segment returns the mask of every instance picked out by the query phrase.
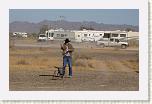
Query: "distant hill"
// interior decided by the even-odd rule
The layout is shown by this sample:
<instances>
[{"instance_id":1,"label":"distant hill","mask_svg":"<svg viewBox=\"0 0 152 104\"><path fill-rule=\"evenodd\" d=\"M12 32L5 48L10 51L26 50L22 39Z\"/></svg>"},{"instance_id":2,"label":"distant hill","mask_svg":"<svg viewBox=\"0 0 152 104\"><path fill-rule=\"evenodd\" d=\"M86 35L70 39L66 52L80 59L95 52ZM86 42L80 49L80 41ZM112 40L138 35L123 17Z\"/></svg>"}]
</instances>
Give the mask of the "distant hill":
<instances>
[{"instance_id":1,"label":"distant hill","mask_svg":"<svg viewBox=\"0 0 152 104\"><path fill-rule=\"evenodd\" d=\"M35 33L39 33L41 27L45 25L48 25L48 28L52 28L56 29L58 28L62 28L66 30L80 30L80 27L87 27L92 28L96 30L108 30L106 31L113 30L126 30L128 28L134 31L139 31L139 26L125 25L127 24L121 25L111 24L107 24L92 22L85 21L83 22L75 22L60 20L62 21L53 21L45 20L43 21L42 21L38 23L33 23L27 22L17 21L10 23L9 27L9 31L12 32L20 32Z\"/></svg>"}]
</instances>

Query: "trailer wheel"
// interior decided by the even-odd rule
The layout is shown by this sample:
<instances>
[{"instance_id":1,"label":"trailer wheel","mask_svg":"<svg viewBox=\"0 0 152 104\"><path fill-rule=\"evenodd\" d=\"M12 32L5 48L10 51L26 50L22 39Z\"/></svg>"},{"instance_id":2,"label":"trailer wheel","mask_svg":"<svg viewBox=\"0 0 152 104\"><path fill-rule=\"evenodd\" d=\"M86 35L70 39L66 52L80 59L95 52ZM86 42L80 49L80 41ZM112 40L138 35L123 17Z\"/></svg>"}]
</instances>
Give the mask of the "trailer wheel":
<instances>
[{"instance_id":1,"label":"trailer wheel","mask_svg":"<svg viewBox=\"0 0 152 104\"><path fill-rule=\"evenodd\" d=\"M122 44L121 47L122 49L126 49L128 47L124 44Z\"/></svg>"}]
</instances>

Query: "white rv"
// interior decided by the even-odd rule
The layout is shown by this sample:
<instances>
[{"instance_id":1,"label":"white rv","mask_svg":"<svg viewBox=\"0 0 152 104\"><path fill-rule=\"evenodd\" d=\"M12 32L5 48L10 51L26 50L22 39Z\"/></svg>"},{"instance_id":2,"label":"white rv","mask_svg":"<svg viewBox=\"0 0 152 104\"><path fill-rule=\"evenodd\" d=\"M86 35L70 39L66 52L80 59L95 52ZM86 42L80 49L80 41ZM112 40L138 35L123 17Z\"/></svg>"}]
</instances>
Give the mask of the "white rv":
<instances>
[{"instance_id":1,"label":"white rv","mask_svg":"<svg viewBox=\"0 0 152 104\"><path fill-rule=\"evenodd\" d=\"M75 33L72 31L60 29L56 30L50 30L46 31L46 35L48 40L66 40L64 39L68 38L73 41L75 40Z\"/></svg>"},{"instance_id":2,"label":"white rv","mask_svg":"<svg viewBox=\"0 0 152 104\"><path fill-rule=\"evenodd\" d=\"M75 33L75 38L77 42L89 41L94 42L92 41L97 41L101 39L103 35L103 31L96 31L92 30L94 31L90 30L84 30L80 31L74 31Z\"/></svg>"},{"instance_id":3,"label":"white rv","mask_svg":"<svg viewBox=\"0 0 152 104\"><path fill-rule=\"evenodd\" d=\"M13 32L13 36L21 36L25 38L27 38L27 33L25 32Z\"/></svg>"},{"instance_id":4,"label":"white rv","mask_svg":"<svg viewBox=\"0 0 152 104\"><path fill-rule=\"evenodd\" d=\"M45 35L46 33L47 40L66 40L64 39L68 38L72 41L79 42L89 41L94 42L99 41L101 39L105 40L109 40L110 38L121 39L127 39L128 37L128 32L124 31L117 30L115 31L104 31L88 30L66 30L60 29L54 30L53 29L46 31ZM138 35L138 32L137 33Z\"/></svg>"}]
</instances>

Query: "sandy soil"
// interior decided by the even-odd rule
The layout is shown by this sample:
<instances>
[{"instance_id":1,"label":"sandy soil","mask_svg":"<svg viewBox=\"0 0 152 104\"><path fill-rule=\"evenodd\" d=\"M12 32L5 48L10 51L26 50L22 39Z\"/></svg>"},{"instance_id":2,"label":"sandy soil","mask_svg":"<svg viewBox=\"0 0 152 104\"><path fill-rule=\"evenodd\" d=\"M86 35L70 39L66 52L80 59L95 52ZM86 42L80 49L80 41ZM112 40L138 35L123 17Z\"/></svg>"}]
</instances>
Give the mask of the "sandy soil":
<instances>
[{"instance_id":1,"label":"sandy soil","mask_svg":"<svg viewBox=\"0 0 152 104\"><path fill-rule=\"evenodd\" d=\"M73 55L74 60L73 71L73 77L68 79L68 67L66 70L66 74L64 78L55 77L55 79L52 79L54 71L57 70L53 67L57 65L60 66L62 65L62 57L60 53L59 45L55 43L34 43L38 46L31 46L32 44L26 44L22 45L20 44L16 44L16 47L10 49L10 60L9 81L9 85L10 91L135 91L139 90L139 76L138 49L132 48L125 49L105 48L104 49L96 47L93 47L93 45L87 43L83 44L74 44L75 48L75 52ZM38 48L39 44L44 47L48 45L51 48ZM20 57L23 61L24 58L24 62L20 63ZM27 46L30 45L30 47L30 48Z\"/></svg>"}]
</instances>

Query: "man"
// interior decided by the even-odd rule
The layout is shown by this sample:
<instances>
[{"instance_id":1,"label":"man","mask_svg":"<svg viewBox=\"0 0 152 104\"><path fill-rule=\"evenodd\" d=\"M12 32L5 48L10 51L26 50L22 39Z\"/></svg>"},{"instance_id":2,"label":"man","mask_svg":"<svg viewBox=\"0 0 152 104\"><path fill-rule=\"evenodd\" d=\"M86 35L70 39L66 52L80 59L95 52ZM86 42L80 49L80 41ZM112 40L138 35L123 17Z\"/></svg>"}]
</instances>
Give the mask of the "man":
<instances>
[{"instance_id":1,"label":"man","mask_svg":"<svg viewBox=\"0 0 152 104\"><path fill-rule=\"evenodd\" d=\"M71 45L73 44L68 43L71 41L68 39L69 38L65 39L65 41L63 45L61 45L61 49L63 50L63 75L61 76L64 76L65 72L66 65L68 64L69 70L69 76L71 79L72 75L72 53L74 50L73 46Z\"/></svg>"}]
</instances>

